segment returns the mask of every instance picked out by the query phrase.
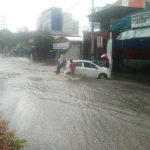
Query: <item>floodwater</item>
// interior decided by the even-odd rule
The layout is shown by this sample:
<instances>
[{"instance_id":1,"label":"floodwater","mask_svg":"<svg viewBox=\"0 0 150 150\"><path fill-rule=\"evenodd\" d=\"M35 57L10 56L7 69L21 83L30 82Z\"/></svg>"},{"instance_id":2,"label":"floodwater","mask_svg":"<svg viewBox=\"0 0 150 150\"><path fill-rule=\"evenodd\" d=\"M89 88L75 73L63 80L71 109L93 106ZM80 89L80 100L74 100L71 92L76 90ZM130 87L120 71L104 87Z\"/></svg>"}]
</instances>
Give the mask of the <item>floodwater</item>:
<instances>
[{"instance_id":1,"label":"floodwater","mask_svg":"<svg viewBox=\"0 0 150 150\"><path fill-rule=\"evenodd\" d=\"M0 57L0 111L2 111L4 115L3 116L10 121L10 128L16 130L19 137L28 139L28 145L24 150L150 150L150 86L143 84L120 79L118 80L100 80L96 79L82 78L75 76L64 77L62 73L59 75L55 75L56 66L44 63L34 63L27 58L4 58Z\"/></svg>"}]
</instances>

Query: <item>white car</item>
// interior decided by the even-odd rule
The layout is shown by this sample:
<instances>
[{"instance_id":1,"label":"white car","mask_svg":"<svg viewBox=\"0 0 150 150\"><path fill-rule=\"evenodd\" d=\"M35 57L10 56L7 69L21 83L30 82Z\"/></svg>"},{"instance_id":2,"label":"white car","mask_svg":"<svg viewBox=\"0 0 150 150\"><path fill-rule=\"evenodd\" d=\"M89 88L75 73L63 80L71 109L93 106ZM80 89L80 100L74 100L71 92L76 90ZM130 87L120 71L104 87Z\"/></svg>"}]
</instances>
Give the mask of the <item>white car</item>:
<instances>
[{"instance_id":1,"label":"white car","mask_svg":"<svg viewBox=\"0 0 150 150\"><path fill-rule=\"evenodd\" d=\"M94 78L111 78L111 70L105 67L101 67L95 64L90 61L82 60L73 60L73 62L74 62L76 66L74 74L81 75ZM68 61L65 68L64 75L66 75L70 73L71 72L69 66L70 66L70 62Z\"/></svg>"}]
</instances>

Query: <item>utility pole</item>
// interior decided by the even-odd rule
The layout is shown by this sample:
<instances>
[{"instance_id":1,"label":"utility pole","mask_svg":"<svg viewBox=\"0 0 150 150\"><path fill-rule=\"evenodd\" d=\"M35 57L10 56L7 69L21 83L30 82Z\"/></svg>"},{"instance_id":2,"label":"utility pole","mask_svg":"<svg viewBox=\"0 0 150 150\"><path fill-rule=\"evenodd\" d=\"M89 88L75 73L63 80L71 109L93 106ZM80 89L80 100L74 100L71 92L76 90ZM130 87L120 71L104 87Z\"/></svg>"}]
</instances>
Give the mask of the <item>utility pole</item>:
<instances>
[{"instance_id":1,"label":"utility pole","mask_svg":"<svg viewBox=\"0 0 150 150\"><path fill-rule=\"evenodd\" d=\"M94 10L94 0L91 0L92 4L92 18L91 31L91 53L94 53L94 16L93 18Z\"/></svg>"},{"instance_id":2,"label":"utility pole","mask_svg":"<svg viewBox=\"0 0 150 150\"><path fill-rule=\"evenodd\" d=\"M5 24L5 16L3 15L4 16L0 16L1 20L0 18L0 27L1 25L0 29L5 29L6 25Z\"/></svg>"},{"instance_id":3,"label":"utility pole","mask_svg":"<svg viewBox=\"0 0 150 150\"><path fill-rule=\"evenodd\" d=\"M4 13L1 17L0 15L0 30L3 30L2 34L3 34L4 41L4 45L6 45L6 41L5 36L6 36L4 28L5 29L6 28L5 19Z\"/></svg>"}]
</instances>

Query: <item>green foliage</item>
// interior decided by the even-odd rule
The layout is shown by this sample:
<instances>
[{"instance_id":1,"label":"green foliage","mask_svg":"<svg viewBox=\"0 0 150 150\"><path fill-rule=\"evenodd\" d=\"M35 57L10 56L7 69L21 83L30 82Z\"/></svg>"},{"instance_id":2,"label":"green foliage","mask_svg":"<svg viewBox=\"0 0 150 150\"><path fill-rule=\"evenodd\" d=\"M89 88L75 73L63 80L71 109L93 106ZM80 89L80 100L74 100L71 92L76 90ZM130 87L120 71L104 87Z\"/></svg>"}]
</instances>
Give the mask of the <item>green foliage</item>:
<instances>
[{"instance_id":1,"label":"green foliage","mask_svg":"<svg viewBox=\"0 0 150 150\"><path fill-rule=\"evenodd\" d=\"M15 131L10 131L8 127L8 124L9 122L3 119L1 113L0 116L0 150L19 150L25 147L27 142L27 140L18 138L15 133Z\"/></svg>"},{"instance_id":2,"label":"green foliage","mask_svg":"<svg viewBox=\"0 0 150 150\"><path fill-rule=\"evenodd\" d=\"M40 46L47 44L49 45L50 43L51 45L54 39L50 32L46 31L37 31L36 35L35 36L35 42L39 42L37 43L42 45Z\"/></svg>"},{"instance_id":3,"label":"green foliage","mask_svg":"<svg viewBox=\"0 0 150 150\"><path fill-rule=\"evenodd\" d=\"M2 46L6 46L6 44L9 48L11 45L15 45L16 43L15 39L14 38L14 34L8 30L6 29L4 29L0 31L0 43Z\"/></svg>"},{"instance_id":4,"label":"green foliage","mask_svg":"<svg viewBox=\"0 0 150 150\"><path fill-rule=\"evenodd\" d=\"M32 43L31 42L30 44L29 39L35 39L33 40L38 41L38 45L39 44L42 46L46 44L50 45L51 44L52 46L53 38L53 37L50 32L46 31L39 31L27 32L17 33L13 33L8 30L4 29L6 30L1 30L0 33L0 44L4 46L6 46L6 44L9 48L16 47L18 44L20 47L21 48L25 47L29 47L34 44Z\"/></svg>"}]
</instances>

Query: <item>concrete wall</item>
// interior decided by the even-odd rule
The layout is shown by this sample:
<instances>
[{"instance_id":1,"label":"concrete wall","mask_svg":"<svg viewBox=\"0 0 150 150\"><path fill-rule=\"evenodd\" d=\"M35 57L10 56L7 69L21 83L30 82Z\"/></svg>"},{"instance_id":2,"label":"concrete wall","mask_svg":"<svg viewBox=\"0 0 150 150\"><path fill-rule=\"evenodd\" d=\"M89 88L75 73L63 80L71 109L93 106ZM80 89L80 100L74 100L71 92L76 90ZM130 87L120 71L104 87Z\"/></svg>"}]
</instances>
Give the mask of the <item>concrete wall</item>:
<instances>
[{"instance_id":1,"label":"concrete wall","mask_svg":"<svg viewBox=\"0 0 150 150\"><path fill-rule=\"evenodd\" d=\"M70 59L75 60L79 60L80 58L80 53L81 43L71 43L71 49L65 54L61 54L60 57L60 63L64 62L62 61L64 60L69 61Z\"/></svg>"}]
</instances>

